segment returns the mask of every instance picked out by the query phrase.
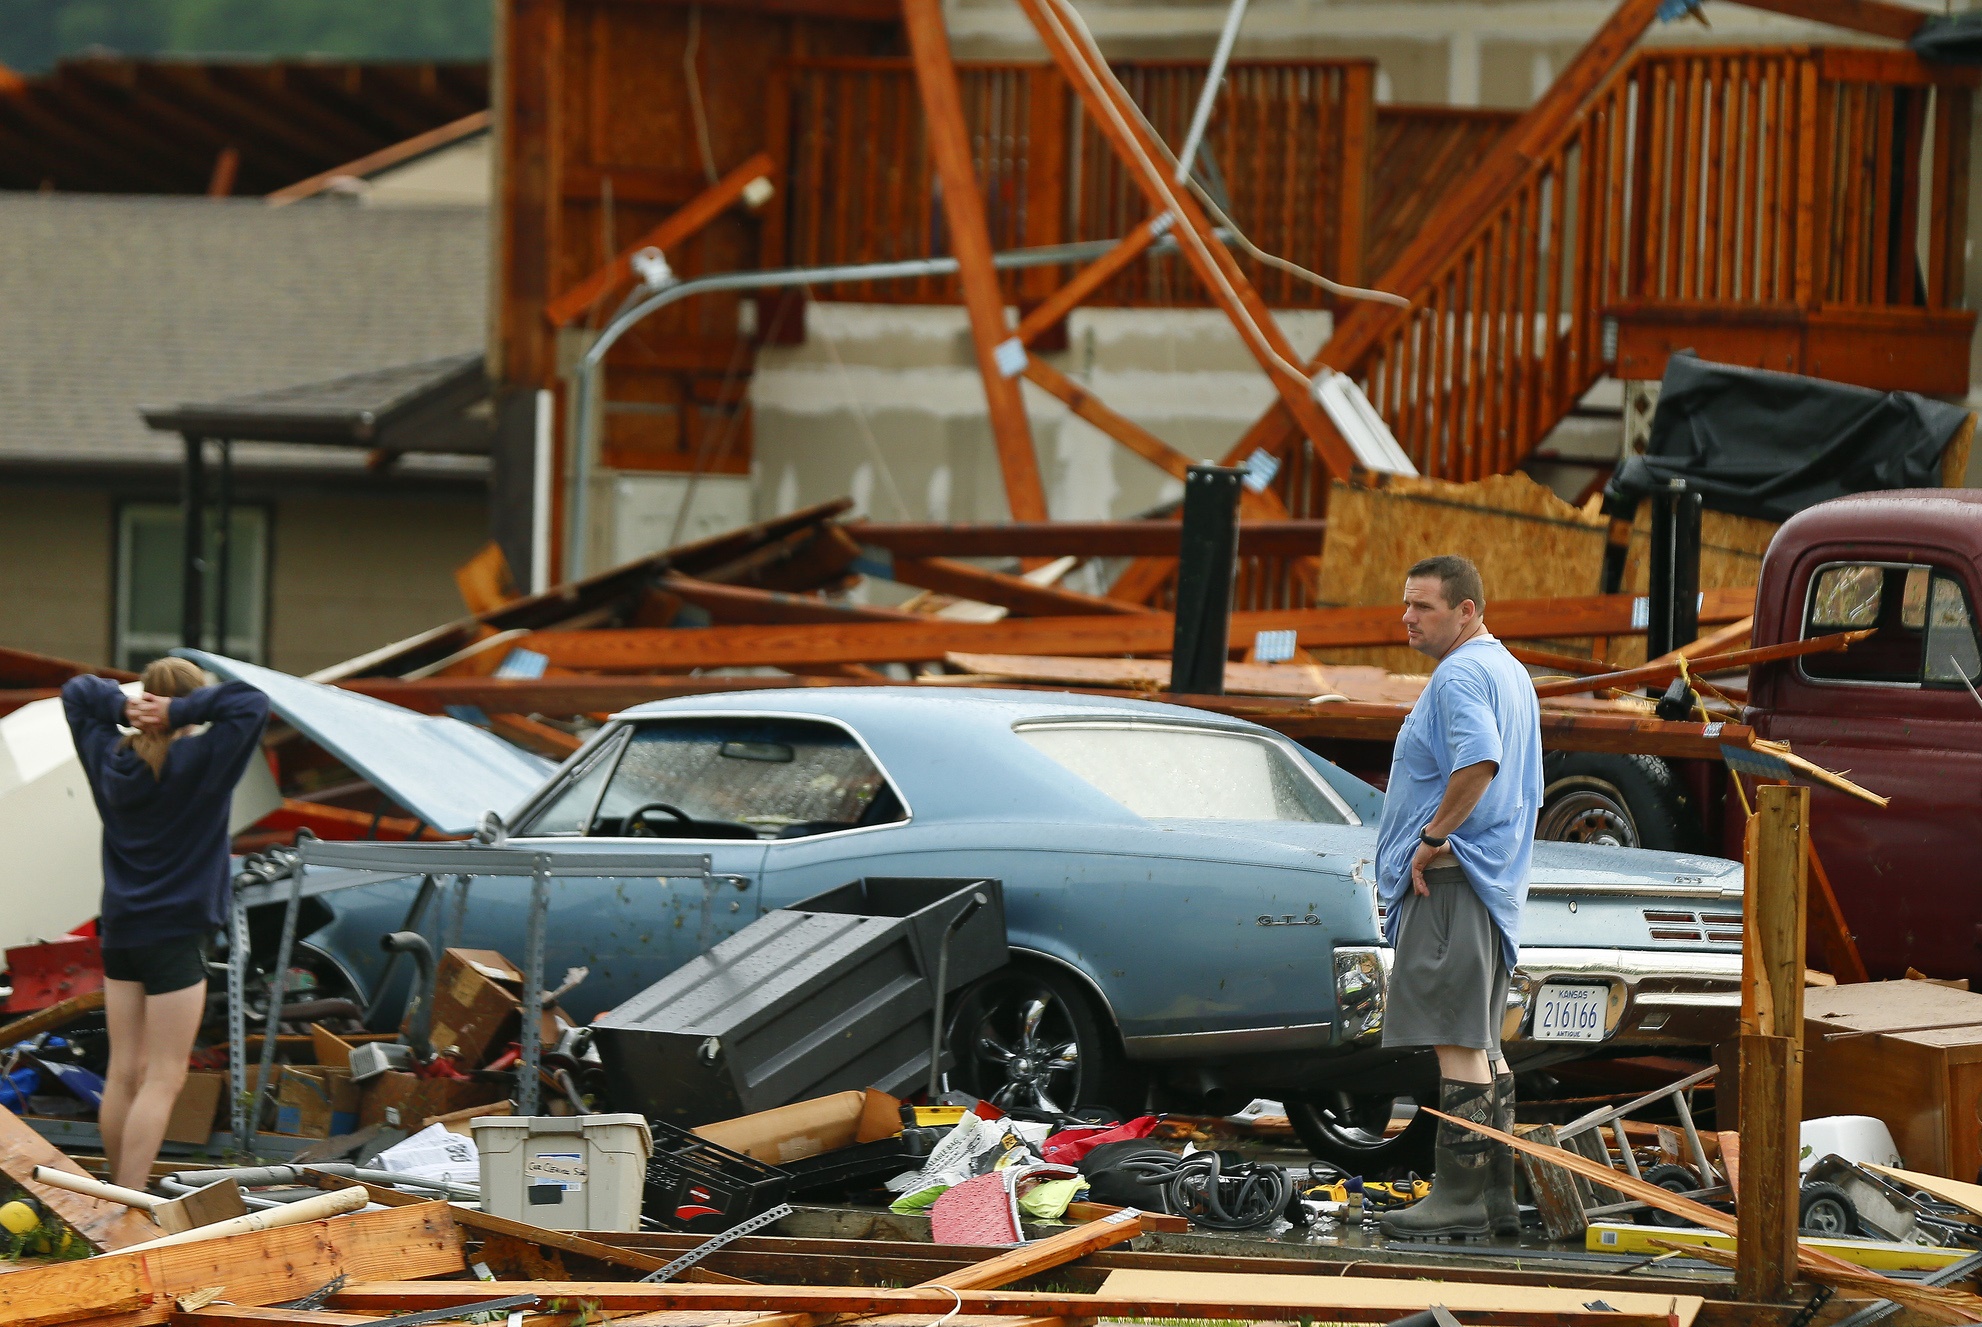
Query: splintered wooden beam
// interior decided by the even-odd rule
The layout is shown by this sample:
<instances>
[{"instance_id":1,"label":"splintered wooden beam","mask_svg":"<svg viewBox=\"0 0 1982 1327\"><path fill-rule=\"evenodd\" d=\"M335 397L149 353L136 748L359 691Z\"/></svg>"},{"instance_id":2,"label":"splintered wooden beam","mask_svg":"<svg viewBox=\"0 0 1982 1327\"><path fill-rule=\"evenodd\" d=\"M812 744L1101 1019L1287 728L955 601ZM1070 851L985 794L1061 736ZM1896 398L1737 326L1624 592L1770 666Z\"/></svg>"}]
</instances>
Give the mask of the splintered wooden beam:
<instances>
[{"instance_id":1,"label":"splintered wooden beam","mask_svg":"<svg viewBox=\"0 0 1982 1327\"><path fill-rule=\"evenodd\" d=\"M1885 3L1881 0L1739 0L1745 6L1904 42L1914 36L1927 21L1930 12L1899 4Z\"/></svg>"},{"instance_id":2,"label":"splintered wooden beam","mask_svg":"<svg viewBox=\"0 0 1982 1327\"><path fill-rule=\"evenodd\" d=\"M607 672L687 671L694 668L831 663L934 662L951 652L1060 655L1165 654L1172 647L1170 614L1147 613L1130 615L1035 618L984 624L932 619L906 623L859 623L842 626L735 626L686 631L611 629L537 632L520 642L560 667ZM1632 626L1634 596L1615 595L1495 603L1489 621L1502 640L1641 634L1645 628ZM1242 646L1261 630L1294 630L1303 648L1406 644L1401 618L1395 606L1237 613L1231 619L1231 637ZM1722 622L1752 611L1753 589L1706 590L1700 616L1703 622Z\"/></svg>"},{"instance_id":3,"label":"splintered wooden beam","mask_svg":"<svg viewBox=\"0 0 1982 1327\"><path fill-rule=\"evenodd\" d=\"M601 1311L725 1310L756 1309L784 1313L924 1313L938 1317L960 1308L961 1314L1059 1316L1084 1319L1169 1318L1285 1321L1292 1308L1284 1297L1250 1298L1242 1289L1225 1296L1206 1293L1129 1295L954 1289L938 1286L891 1289L820 1286L721 1286L608 1282L515 1282L548 1299L589 1304ZM1611 1308L1537 1309L1522 1300L1533 1288L1517 1287L1496 1307L1468 1307L1464 1316L1475 1327L1683 1327L1681 1320L1661 1307L1659 1311L1619 1312ZM346 1286L332 1297L336 1307L361 1311L420 1310L460 1306L490 1296L487 1282L376 1282ZM1392 1295L1372 1296L1367 1289L1401 1284L1341 1278L1312 1277L1312 1293L1299 1308L1318 1321L1388 1323L1400 1315ZM1427 1305L1446 1288L1430 1282L1417 1296ZM1675 1304L1690 1319L1700 1300L1688 1296Z\"/></svg>"},{"instance_id":4,"label":"splintered wooden beam","mask_svg":"<svg viewBox=\"0 0 1982 1327\"><path fill-rule=\"evenodd\" d=\"M431 1276L457 1274L466 1267L461 1233L445 1203L429 1202L403 1208L355 1213L326 1220L124 1254L108 1253L88 1260L21 1269L0 1275L0 1322L12 1327L43 1327L113 1316L119 1327L147 1327L168 1322L177 1309L176 1298L220 1289L218 1297L240 1304L271 1304L312 1294L342 1274L354 1281L391 1276ZM467 1282L483 1300L491 1296L486 1283ZM131 1213L132 1219L150 1227L147 1219Z\"/></svg>"},{"instance_id":5,"label":"splintered wooden beam","mask_svg":"<svg viewBox=\"0 0 1982 1327\"><path fill-rule=\"evenodd\" d=\"M545 316L554 327L565 327L614 294L633 277L632 258L646 248L657 248L665 254L712 222L741 197L745 189L756 179L772 177L776 167L769 153L761 151L739 165L640 238L622 250L612 260L545 304Z\"/></svg>"},{"instance_id":6,"label":"splintered wooden beam","mask_svg":"<svg viewBox=\"0 0 1982 1327\"><path fill-rule=\"evenodd\" d=\"M1042 333L1068 316L1074 309L1145 252L1174 224L1168 213L1161 213L1139 225L1100 258L1078 272L1022 318L1014 336L1027 346Z\"/></svg>"},{"instance_id":7,"label":"splintered wooden beam","mask_svg":"<svg viewBox=\"0 0 1982 1327\"><path fill-rule=\"evenodd\" d=\"M889 580L946 595L1002 606L1018 617L1055 617L1075 615L1145 615L1152 610L1036 583L947 558L894 558L890 560Z\"/></svg>"},{"instance_id":8,"label":"splintered wooden beam","mask_svg":"<svg viewBox=\"0 0 1982 1327\"><path fill-rule=\"evenodd\" d=\"M983 202L973 167L970 136L945 25L942 0L902 0L902 18L915 69L930 151L942 188L942 204L951 249L956 259L978 368L985 387L989 416L1011 516L1017 520L1044 520L1049 512L1020 388L1000 363L1000 345L1009 339Z\"/></svg>"},{"instance_id":9,"label":"splintered wooden beam","mask_svg":"<svg viewBox=\"0 0 1982 1327\"><path fill-rule=\"evenodd\" d=\"M1093 557L1176 556L1181 541L1181 523L1175 519L978 524L899 522L857 522L842 527L856 542L885 549L900 557ZM1237 531L1239 556L1310 557L1319 555L1328 523L1319 519L1281 519L1268 521L1242 520Z\"/></svg>"},{"instance_id":10,"label":"splintered wooden beam","mask_svg":"<svg viewBox=\"0 0 1982 1327\"><path fill-rule=\"evenodd\" d=\"M658 582L658 590L707 611L713 620L720 623L835 623L915 620L915 615L888 608L842 604L807 595L729 585L683 576L669 576Z\"/></svg>"},{"instance_id":11,"label":"splintered wooden beam","mask_svg":"<svg viewBox=\"0 0 1982 1327\"><path fill-rule=\"evenodd\" d=\"M85 1176L83 1169L4 1107L0 1107L0 1175L29 1193L96 1249L109 1251L149 1241L161 1233L149 1217L127 1206L43 1183L32 1178L39 1166ZM0 1323L13 1323L6 1289L21 1272L0 1276Z\"/></svg>"},{"instance_id":12,"label":"splintered wooden beam","mask_svg":"<svg viewBox=\"0 0 1982 1327\"><path fill-rule=\"evenodd\" d=\"M1277 392L1280 406L1314 445L1324 465L1337 478L1348 479L1357 467L1353 452L1318 405L1295 350L1224 244L1215 237L1208 217L1188 189L1171 181L1164 153L1104 62L1091 51L1061 7L1063 0L1019 0L1052 59L1083 102L1096 129L1103 135L1154 210L1175 216L1180 252L1217 307L1225 313Z\"/></svg>"},{"instance_id":13,"label":"splintered wooden beam","mask_svg":"<svg viewBox=\"0 0 1982 1327\"><path fill-rule=\"evenodd\" d=\"M1765 663L1842 650L1874 634L1874 629L1863 629L1688 660L1685 667L1692 674L1703 675L1740 670ZM1671 681L1681 675L1681 662L1673 660L1620 671L1538 683L1536 693L1544 697L1603 690L1631 689Z\"/></svg>"},{"instance_id":14,"label":"splintered wooden beam","mask_svg":"<svg viewBox=\"0 0 1982 1327\"><path fill-rule=\"evenodd\" d=\"M1035 355L1028 355L1023 373L1025 378L1066 405L1073 413L1110 438L1174 478L1185 481L1193 461L1139 425L1116 412L1075 381ZM1240 490L1241 515L1255 520L1278 520L1287 518L1285 504L1271 491L1256 492L1243 484Z\"/></svg>"},{"instance_id":15,"label":"splintered wooden beam","mask_svg":"<svg viewBox=\"0 0 1982 1327\"><path fill-rule=\"evenodd\" d=\"M1141 1213L1134 1209L1122 1209L1030 1244L1025 1244L934 1279L924 1280L918 1288L945 1287L951 1291L985 1290L1003 1286L1069 1263L1093 1252L1119 1244L1144 1231ZM784 1313L751 1321L748 1327L817 1327L824 1321L817 1313ZM1040 1327L1060 1322L1056 1315L1037 1319Z\"/></svg>"}]
</instances>

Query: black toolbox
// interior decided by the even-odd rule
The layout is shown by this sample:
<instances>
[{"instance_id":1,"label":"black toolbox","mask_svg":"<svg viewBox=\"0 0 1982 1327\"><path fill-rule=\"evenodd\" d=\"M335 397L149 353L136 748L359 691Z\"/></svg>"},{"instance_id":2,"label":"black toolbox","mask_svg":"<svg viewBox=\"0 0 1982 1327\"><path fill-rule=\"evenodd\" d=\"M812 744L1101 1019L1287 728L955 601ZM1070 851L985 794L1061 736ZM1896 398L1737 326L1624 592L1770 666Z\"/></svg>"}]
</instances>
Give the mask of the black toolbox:
<instances>
[{"instance_id":1,"label":"black toolbox","mask_svg":"<svg viewBox=\"0 0 1982 1327\"><path fill-rule=\"evenodd\" d=\"M980 895L984 898L950 940L947 979L952 992L1008 962L1001 884L996 880L947 878L868 878L835 888L769 913L594 1022L612 1108L690 1128L844 1090L875 1087L901 1097L927 1082L938 951L945 930Z\"/></svg>"},{"instance_id":2,"label":"black toolbox","mask_svg":"<svg viewBox=\"0 0 1982 1327\"><path fill-rule=\"evenodd\" d=\"M692 1232L719 1233L788 1200L792 1189L792 1177L786 1171L729 1149L666 1122L657 1119L649 1122L654 1147L646 1169L642 1214L673 1229Z\"/></svg>"}]
</instances>

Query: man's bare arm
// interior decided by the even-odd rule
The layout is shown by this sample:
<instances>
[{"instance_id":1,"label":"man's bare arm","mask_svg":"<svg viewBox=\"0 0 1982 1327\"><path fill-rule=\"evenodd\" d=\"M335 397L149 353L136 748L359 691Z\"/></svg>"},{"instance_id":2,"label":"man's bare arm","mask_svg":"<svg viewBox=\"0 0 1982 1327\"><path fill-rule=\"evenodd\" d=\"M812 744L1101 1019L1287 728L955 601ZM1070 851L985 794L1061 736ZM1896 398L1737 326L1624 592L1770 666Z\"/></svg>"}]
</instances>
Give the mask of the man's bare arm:
<instances>
[{"instance_id":1,"label":"man's bare arm","mask_svg":"<svg viewBox=\"0 0 1982 1327\"><path fill-rule=\"evenodd\" d=\"M1434 837L1443 837L1454 831L1472 814L1497 772L1497 762L1481 761L1454 772L1434 815L1424 828L1424 832Z\"/></svg>"},{"instance_id":2,"label":"man's bare arm","mask_svg":"<svg viewBox=\"0 0 1982 1327\"><path fill-rule=\"evenodd\" d=\"M1433 816L1421 832L1434 837L1443 837L1450 834L1470 816L1497 772L1497 762L1482 761L1455 771ZM1413 855L1411 866L1412 886L1418 895L1429 896L1429 889L1423 873L1437 858L1449 850L1420 842Z\"/></svg>"}]
</instances>

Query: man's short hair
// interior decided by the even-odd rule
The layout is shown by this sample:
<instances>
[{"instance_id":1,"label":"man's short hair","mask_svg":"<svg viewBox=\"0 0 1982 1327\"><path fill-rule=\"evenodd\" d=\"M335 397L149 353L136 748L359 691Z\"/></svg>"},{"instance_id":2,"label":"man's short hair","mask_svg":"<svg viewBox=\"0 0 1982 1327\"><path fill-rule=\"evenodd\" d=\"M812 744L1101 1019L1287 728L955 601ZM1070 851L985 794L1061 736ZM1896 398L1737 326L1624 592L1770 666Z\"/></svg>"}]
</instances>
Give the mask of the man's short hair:
<instances>
[{"instance_id":1,"label":"man's short hair","mask_svg":"<svg viewBox=\"0 0 1982 1327\"><path fill-rule=\"evenodd\" d=\"M1413 565L1407 573L1407 579L1432 578L1439 580L1448 607L1456 607L1465 600L1471 599L1480 613L1484 614L1486 603L1483 580L1475 564L1464 556L1447 554L1425 558Z\"/></svg>"}]
</instances>

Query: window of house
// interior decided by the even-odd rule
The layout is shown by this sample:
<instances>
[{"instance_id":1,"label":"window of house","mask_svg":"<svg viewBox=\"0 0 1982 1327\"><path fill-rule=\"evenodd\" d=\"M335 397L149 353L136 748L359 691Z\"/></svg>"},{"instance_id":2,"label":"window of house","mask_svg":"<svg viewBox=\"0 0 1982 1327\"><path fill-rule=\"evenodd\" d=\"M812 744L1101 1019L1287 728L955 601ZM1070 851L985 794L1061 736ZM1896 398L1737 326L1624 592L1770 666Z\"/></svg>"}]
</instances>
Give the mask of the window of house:
<instances>
[{"instance_id":1,"label":"window of house","mask_svg":"<svg viewBox=\"0 0 1982 1327\"><path fill-rule=\"evenodd\" d=\"M600 756L569 772L566 783L524 833L671 838L792 838L905 820L905 810L881 770L851 733L833 724L801 719L727 717L641 723L621 742L602 746Z\"/></svg>"},{"instance_id":2,"label":"window of house","mask_svg":"<svg viewBox=\"0 0 1982 1327\"><path fill-rule=\"evenodd\" d=\"M117 665L135 671L182 643L181 625L184 547L182 508L171 503L129 503L119 508L116 551L115 652ZM225 642L215 639L219 623L219 523L217 513L209 512L205 559L203 648L258 664L266 658L266 615L268 560L268 515L262 507L236 505L231 510Z\"/></svg>"},{"instance_id":3,"label":"window of house","mask_svg":"<svg viewBox=\"0 0 1982 1327\"><path fill-rule=\"evenodd\" d=\"M1812 583L1803 631L1803 638L1867 629L1875 633L1844 651L1803 656L1800 665L1805 676L1820 680L1958 687L1982 674L1982 657L1966 592L1958 577L1928 564L1864 563L1831 563L1819 569Z\"/></svg>"}]
</instances>

